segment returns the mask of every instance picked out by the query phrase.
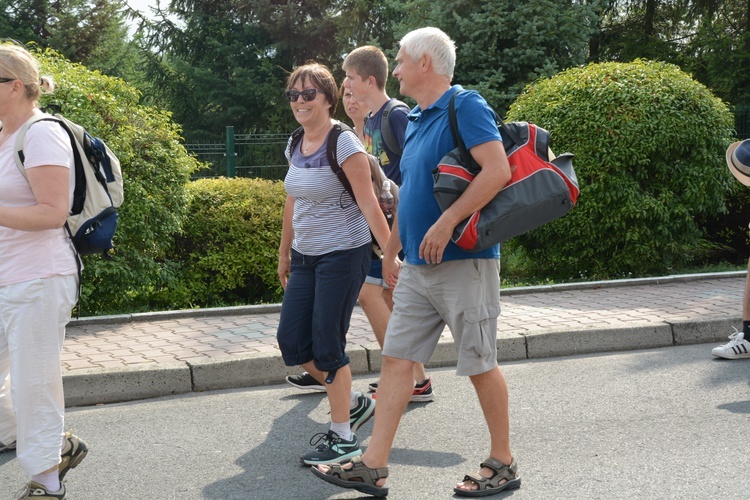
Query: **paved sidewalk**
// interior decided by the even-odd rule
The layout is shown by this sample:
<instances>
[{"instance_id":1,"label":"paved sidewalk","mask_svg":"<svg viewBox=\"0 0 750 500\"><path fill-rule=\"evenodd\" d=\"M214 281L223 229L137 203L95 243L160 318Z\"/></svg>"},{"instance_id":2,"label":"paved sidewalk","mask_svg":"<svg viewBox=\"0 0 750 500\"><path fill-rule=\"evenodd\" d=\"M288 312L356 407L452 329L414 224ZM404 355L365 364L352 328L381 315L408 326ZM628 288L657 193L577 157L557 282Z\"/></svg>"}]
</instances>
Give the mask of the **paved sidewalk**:
<instances>
[{"instance_id":1,"label":"paved sidewalk","mask_svg":"<svg viewBox=\"0 0 750 500\"><path fill-rule=\"evenodd\" d=\"M132 400L196 391L252 386L284 382L284 375L301 371L283 366L275 339L280 307L275 305L150 313L77 319L69 324L63 355L63 371L67 405L74 406ZM510 289L501 292L501 315L498 328L498 359L504 361L588 353L650 348L684 344L725 342L733 326L741 326L741 306L745 272L735 272ZM348 349L354 374L378 373L380 368L380 350L361 309L357 308L352 318ZM456 357L447 328L431 363L435 366L454 365Z\"/></svg>"}]
</instances>

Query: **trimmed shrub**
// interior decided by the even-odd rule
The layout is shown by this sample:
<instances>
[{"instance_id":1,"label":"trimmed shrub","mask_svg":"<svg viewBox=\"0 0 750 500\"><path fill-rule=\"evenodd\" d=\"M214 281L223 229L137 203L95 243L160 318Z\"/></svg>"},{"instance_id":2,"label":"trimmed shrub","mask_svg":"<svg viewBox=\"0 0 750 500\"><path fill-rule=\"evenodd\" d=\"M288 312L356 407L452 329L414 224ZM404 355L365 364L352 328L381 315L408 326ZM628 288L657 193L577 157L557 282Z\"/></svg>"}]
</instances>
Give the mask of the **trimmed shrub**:
<instances>
[{"instance_id":1,"label":"trimmed shrub","mask_svg":"<svg viewBox=\"0 0 750 500\"><path fill-rule=\"evenodd\" d=\"M286 194L283 187L283 182L243 178L201 179L189 184L188 189L191 195L189 214L184 233L176 238L170 257L182 264L182 284L187 293L185 305L207 307L280 301L282 292L277 274L278 255Z\"/></svg>"},{"instance_id":2,"label":"trimmed shrub","mask_svg":"<svg viewBox=\"0 0 750 500\"><path fill-rule=\"evenodd\" d=\"M85 127L93 135L101 137L120 159L124 178L124 202L120 210L120 220L111 261L97 256L84 256L83 289L77 312L81 315L124 313L164 306L163 293L175 283L177 267L165 259L167 249L174 235L180 232L187 212L188 194L186 188L190 175L200 164L180 145L179 127L172 121L169 113L139 104L139 93L122 80L106 76L69 61L53 50L30 48L42 65L42 74L51 74L58 85L54 94L41 96L40 107L55 105L63 115Z\"/></svg>"},{"instance_id":3,"label":"trimmed shrub","mask_svg":"<svg viewBox=\"0 0 750 500\"><path fill-rule=\"evenodd\" d=\"M575 154L574 163L581 187L579 203L568 216L508 242L507 249L523 257L524 265L532 274L563 279L600 279L666 273L674 266L686 264L701 253L705 244L704 231L696 221L699 217L724 211L724 197L732 180L724 161L725 149L731 141L733 122L729 109L705 87L673 65L639 60L632 63L605 63L570 69L528 86L510 108L507 120L527 120L550 130L553 150L558 153L569 151Z\"/></svg>"}]
</instances>

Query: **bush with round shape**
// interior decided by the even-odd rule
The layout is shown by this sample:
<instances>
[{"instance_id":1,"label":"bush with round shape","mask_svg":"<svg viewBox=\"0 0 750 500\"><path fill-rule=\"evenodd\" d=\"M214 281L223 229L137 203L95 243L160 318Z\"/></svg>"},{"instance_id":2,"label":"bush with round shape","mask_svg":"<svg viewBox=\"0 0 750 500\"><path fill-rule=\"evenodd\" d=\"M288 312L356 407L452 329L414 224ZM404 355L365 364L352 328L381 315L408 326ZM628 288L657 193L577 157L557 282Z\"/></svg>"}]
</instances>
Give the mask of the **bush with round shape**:
<instances>
[{"instance_id":1,"label":"bush with round shape","mask_svg":"<svg viewBox=\"0 0 750 500\"><path fill-rule=\"evenodd\" d=\"M600 63L570 69L528 86L509 109L507 120L528 120L550 130L553 151L575 153L574 164L581 188L578 204L567 216L508 242L505 248L521 256L527 271L534 275L570 279L601 279L666 273L696 256L705 242L704 231L696 221L699 217L724 211L724 198L731 180L725 164L724 153L732 137L732 117L728 108L705 87L673 65L642 60L629 63Z\"/></svg>"},{"instance_id":2,"label":"bush with round shape","mask_svg":"<svg viewBox=\"0 0 750 500\"><path fill-rule=\"evenodd\" d=\"M187 185L191 174L200 165L180 143L180 130L168 112L139 104L140 93L121 79L109 77L71 62L52 50L41 50L32 46L31 50L42 66L42 74L53 75L57 88L54 93L41 96L40 107L55 105L63 115L86 128L91 134L102 138L121 161L124 183L124 202L120 209L119 223L111 261L96 255L84 256L83 288L77 312L81 315L112 314L166 308L170 307L171 288L176 284L178 266L166 259L166 251L175 235L180 233L187 213L188 197Z\"/></svg>"}]
</instances>

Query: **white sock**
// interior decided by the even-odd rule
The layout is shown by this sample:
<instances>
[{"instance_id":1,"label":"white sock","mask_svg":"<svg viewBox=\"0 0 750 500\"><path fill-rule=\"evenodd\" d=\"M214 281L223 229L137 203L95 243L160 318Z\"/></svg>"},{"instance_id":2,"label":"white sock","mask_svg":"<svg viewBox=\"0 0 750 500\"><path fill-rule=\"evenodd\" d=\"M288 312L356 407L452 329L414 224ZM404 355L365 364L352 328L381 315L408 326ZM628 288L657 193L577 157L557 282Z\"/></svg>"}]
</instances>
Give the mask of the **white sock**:
<instances>
[{"instance_id":1,"label":"white sock","mask_svg":"<svg viewBox=\"0 0 750 500\"><path fill-rule=\"evenodd\" d=\"M38 474L31 477L31 481L33 481L45 487L49 493L55 493L61 491L61 484L59 480L58 474L59 474L57 469L53 470L55 471Z\"/></svg>"},{"instance_id":2,"label":"white sock","mask_svg":"<svg viewBox=\"0 0 750 500\"><path fill-rule=\"evenodd\" d=\"M358 403L358 398L360 394L361 393L352 390L350 393L350 409L355 409Z\"/></svg>"},{"instance_id":3,"label":"white sock","mask_svg":"<svg viewBox=\"0 0 750 500\"><path fill-rule=\"evenodd\" d=\"M343 439L349 441L351 441L353 433L351 431L350 424L348 420L347 422L341 423L331 422L330 429Z\"/></svg>"}]
</instances>

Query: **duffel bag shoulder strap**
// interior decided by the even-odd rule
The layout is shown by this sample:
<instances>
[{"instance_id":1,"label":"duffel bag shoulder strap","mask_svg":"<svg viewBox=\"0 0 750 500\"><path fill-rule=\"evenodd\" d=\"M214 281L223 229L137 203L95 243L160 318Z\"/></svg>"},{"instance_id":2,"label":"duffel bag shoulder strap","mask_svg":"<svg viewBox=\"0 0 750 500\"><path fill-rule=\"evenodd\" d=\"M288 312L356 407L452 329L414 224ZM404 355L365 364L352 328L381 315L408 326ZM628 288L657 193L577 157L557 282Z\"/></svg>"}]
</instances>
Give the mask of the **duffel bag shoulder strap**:
<instances>
[{"instance_id":1,"label":"duffel bag shoulder strap","mask_svg":"<svg viewBox=\"0 0 750 500\"><path fill-rule=\"evenodd\" d=\"M454 93L450 99L448 111L451 133L455 144L459 151L460 158L463 165L472 170L475 175L480 169L467 149L458 129L455 101L456 96L461 92L459 91Z\"/></svg>"},{"instance_id":2,"label":"duffel bag shoulder strap","mask_svg":"<svg viewBox=\"0 0 750 500\"><path fill-rule=\"evenodd\" d=\"M458 91L453 94L450 101L448 110L451 133L464 165L471 166L475 173L481 170L467 149L460 135L457 120L455 104L455 97L463 91ZM493 110L498 128L506 151L510 150L513 145L520 145L524 143L521 138L512 127L508 127L495 111ZM509 138L512 144L506 144L506 138Z\"/></svg>"}]
</instances>

